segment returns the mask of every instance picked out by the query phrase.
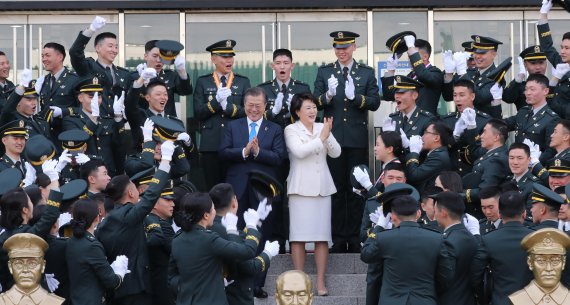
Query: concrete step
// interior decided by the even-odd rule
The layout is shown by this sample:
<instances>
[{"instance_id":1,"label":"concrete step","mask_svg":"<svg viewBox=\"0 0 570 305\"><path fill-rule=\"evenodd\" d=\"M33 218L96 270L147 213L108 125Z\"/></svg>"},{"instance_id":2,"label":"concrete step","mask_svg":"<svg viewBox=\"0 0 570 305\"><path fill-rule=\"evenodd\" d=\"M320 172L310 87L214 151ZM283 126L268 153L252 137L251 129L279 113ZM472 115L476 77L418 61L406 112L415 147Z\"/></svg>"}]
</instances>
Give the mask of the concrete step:
<instances>
[{"instance_id":1,"label":"concrete step","mask_svg":"<svg viewBox=\"0 0 570 305\"><path fill-rule=\"evenodd\" d=\"M326 274L366 274L367 270L367 265L360 260L360 254L329 254ZM276 256L272 259L270 267L268 271L268 275L278 275L286 271L293 269L293 263L290 254L284 254ZM304 271L308 274L316 274L316 267L313 253L308 253L306 258Z\"/></svg>"},{"instance_id":2,"label":"concrete step","mask_svg":"<svg viewBox=\"0 0 570 305\"><path fill-rule=\"evenodd\" d=\"M325 278L325 282L330 296L360 297L364 297L366 290L366 274L327 274ZM274 296L276 289L276 280L279 275L267 275L264 289L270 296ZM316 289L317 291L316 284L317 282L316 275L310 274L313 284L313 291L316 296Z\"/></svg>"},{"instance_id":3,"label":"concrete step","mask_svg":"<svg viewBox=\"0 0 570 305\"><path fill-rule=\"evenodd\" d=\"M315 305L365 305L365 297L354 297L336 296L332 296L322 297L314 296L312 304ZM266 299L255 299L254 305L276 305L275 297L271 296Z\"/></svg>"}]
</instances>

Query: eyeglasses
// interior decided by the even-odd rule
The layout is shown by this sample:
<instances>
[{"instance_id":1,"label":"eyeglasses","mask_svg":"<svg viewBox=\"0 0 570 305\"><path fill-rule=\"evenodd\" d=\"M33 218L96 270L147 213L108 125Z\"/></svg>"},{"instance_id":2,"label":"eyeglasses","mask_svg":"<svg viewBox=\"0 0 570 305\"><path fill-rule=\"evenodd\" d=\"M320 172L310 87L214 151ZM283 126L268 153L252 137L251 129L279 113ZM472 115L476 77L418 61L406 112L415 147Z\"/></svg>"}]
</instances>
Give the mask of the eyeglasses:
<instances>
[{"instance_id":1,"label":"eyeglasses","mask_svg":"<svg viewBox=\"0 0 570 305\"><path fill-rule=\"evenodd\" d=\"M11 260L11 264L14 269L21 270L25 269L28 270L36 268L41 263L40 259L36 258L23 258L19 259L13 259Z\"/></svg>"},{"instance_id":2,"label":"eyeglasses","mask_svg":"<svg viewBox=\"0 0 570 305\"><path fill-rule=\"evenodd\" d=\"M440 135L438 133L432 132L426 130L425 132L424 130L424 134Z\"/></svg>"}]
</instances>

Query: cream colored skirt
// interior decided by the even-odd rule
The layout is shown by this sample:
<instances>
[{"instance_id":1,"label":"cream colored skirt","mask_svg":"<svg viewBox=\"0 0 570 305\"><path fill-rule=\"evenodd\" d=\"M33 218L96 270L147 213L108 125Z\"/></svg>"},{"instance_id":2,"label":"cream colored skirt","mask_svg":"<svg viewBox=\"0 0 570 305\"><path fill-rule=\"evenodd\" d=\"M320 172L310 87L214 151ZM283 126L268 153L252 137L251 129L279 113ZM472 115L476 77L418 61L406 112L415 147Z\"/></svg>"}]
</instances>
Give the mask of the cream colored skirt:
<instances>
[{"instance_id":1,"label":"cream colored skirt","mask_svg":"<svg viewBox=\"0 0 570 305\"><path fill-rule=\"evenodd\" d=\"M289 238L289 242L331 242L331 196L324 197L320 196L310 197L291 194L289 198L290 233Z\"/></svg>"}]
</instances>

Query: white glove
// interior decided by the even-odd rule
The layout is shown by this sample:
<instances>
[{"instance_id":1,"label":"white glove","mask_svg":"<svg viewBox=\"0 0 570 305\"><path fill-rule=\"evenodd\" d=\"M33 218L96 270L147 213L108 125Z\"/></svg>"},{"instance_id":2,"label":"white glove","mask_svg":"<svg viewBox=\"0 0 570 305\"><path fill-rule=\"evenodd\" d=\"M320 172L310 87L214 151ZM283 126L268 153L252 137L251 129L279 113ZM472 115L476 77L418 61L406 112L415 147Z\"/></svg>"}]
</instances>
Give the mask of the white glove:
<instances>
[{"instance_id":1,"label":"white glove","mask_svg":"<svg viewBox=\"0 0 570 305\"><path fill-rule=\"evenodd\" d=\"M454 73L456 68L456 64L453 58L453 54L451 50L448 50L443 52L443 57L444 67L445 73L452 74Z\"/></svg>"},{"instance_id":2,"label":"white glove","mask_svg":"<svg viewBox=\"0 0 570 305\"><path fill-rule=\"evenodd\" d=\"M67 164L71 163L72 161L71 157L72 157L71 153L68 152L68 149L65 149L60 156L58 160L58 162L56 166L56 171L60 173L65 168Z\"/></svg>"},{"instance_id":3,"label":"white glove","mask_svg":"<svg viewBox=\"0 0 570 305\"><path fill-rule=\"evenodd\" d=\"M45 276L49 291L53 293L59 286L60 282L56 279L53 273L50 274L46 273Z\"/></svg>"},{"instance_id":4,"label":"white glove","mask_svg":"<svg viewBox=\"0 0 570 305\"><path fill-rule=\"evenodd\" d=\"M356 194L357 195L361 196L362 197L366 197L364 196L362 191L353 187L352 188L352 192Z\"/></svg>"},{"instance_id":5,"label":"white glove","mask_svg":"<svg viewBox=\"0 0 570 305\"><path fill-rule=\"evenodd\" d=\"M224 279L224 287L226 287L232 284L233 282L234 284L234 280L232 280L228 281L225 277Z\"/></svg>"},{"instance_id":6,"label":"white glove","mask_svg":"<svg viewBox=\"0 0 570 305\"><path fill-rule=\"evenodd\" d=\"M75 159L78 164L81 165L82 165L90 161L91 159L87 155L83 153L79 153L76 157Z\"/></svg>"},{"instance_id":7,"label":"white glove","mask_svg":"<svg viewBox=\"0 0 570 305\"><path fill-rule=\"evenodd\" d=\"M118 255L116 259L111 265L112 270L113 269L114 273L118 275L122 278L123 280L125 275L131 272L128 268L128 258L124 255Z\"/></svg>"},{"instance_id":8,"label":"white glove","mask_svg":"<svg viewBox=\"0 0 570 305\"><path fill-rule=\"evenodd\" d=\"M461 136L464 132L467 127L467 125L463 119L461 117L460 120L459 118L455 124L455 126L453 132L453 136L456 138L460 138Z\"/></svg>"},{"instance_id":9,"label":"white glove","mask_svg":"<svg viewBox=\"0 0 570 305\"><path fill-rule=\"evenodd\" d=\"M398 65L398 59L396 55L394 53L394 55L389 57L387 60L386 65L387 63L387 70L391 71L392 70L396 70Z\"/></svg>"},{"instance_id":10,"label":"white glove","mask_svg":"<svg viewBox=\"0 0 570 305\"><path fill-rule=\"evenodd\" d=\"M463 75L467 73L467 60L470 56L470 54L466 52L455 52L453 56L455 64L456 71L458 75Z\"/></svg>"},{"instance_id":11,"label":"white glove","mask_svg":"<svg viewBox=\"0 0 570 305\"><path fill-rule=\"evenodd\" d=\"M97 117L100 115L99 102L98 103L99 93L97 92L95 92L93 98L92 98L90 103L91 109L91 115L95 117Z\"/></svg>"},{"instance_id":12,"label":"white glove","mask_svg":"<svg viewBox=\"0 0 570 305\"><path fill-rule=\"evenodd\" d=\"M416 153L420 153L423 145L423 141L421 136L417 135L410 137L410 152Z\"/></svg>"},{"instance_id":13,"label":"white glove","mask_svg":"<svg viewBox=\"0 0 570 305\"><path fill-rule=\"evenodd\" d=\"M480 235L480 229L479 222L476 218L471 215L467 213L465 213L463 219L463 223L464 225L472 235Z\"/></svg>"},{"instance_id":14,"label":"white glove","mask_svg":"<svg viewBox=\"0 0 570 305\"><path fill-rule=\"evenodd\" d=\"M355 87L353 78L349 75L346 77L348 78L346 82L345 83L345 96L350 100L354 100L355 98Z\"/></svg>"},{"instance_id":15,"label":"white glove","mask_svg":"<svg viewBox=\"0 0 570 305\"><path fill-rule=\"evenodd\" d=\"M216 100L220 103L223 101L227 101L227 99L230 95L231 97L231 89L222 86L222 84L220 84L217 91L216 96Z\"/></svg>"},{"instance_id":16,"label":"white glove","mask_svg":"<svg viewBox=\"0 0 570 305\"><path fill-rule=\"evenodd\" d=\"M20 80L19 85L24 87L27 88L32 79L32 70L30 69L24 69L21 74L20 76Z\"/></svg>"},{"instance_id":17,"label":"white glove","mask_svg":"<svg viewBox=\"0 0 570 305\"><path fill-rule=\"evenodd\" d=\"M160 148L161 150L161 160L170 161L172 160L172 156L174 152L175 148L173 141L168 140L163 142Z\"/></svg>"},{"instance_id":18,"label":"white glove","mask_svg":"<svg viewBox=\"0 0 570 305\"><path fill-rule=\"evenodd\" d=\"M396 122L391 119L390 117L386 117L384 120L382 127L382 130L383 132L388 131L395 131L396 129Z\"/></svg>"},{"instance_id":19,"label":"white glove","mask_svg":"<svg viewBox=\"0 0 570 305\"><path fill-rule=\"evenodd\" d=\"M68 212L63 212L65 213L61 213L58 219L58 229L62 227L64 225L68 223L73 219L71 214Z\"/></svg>"},{"instance_id":20,"label":"white glove","mask_svg":"<svg viewBox=\"0 0 570 305\"><path fill-rule=\"evenodd\" d=\"M461 119L465 122L467 129L472 129L476 127L476 112L474 109L470 108L465 108L462 113L460 119Z\"/></svg>"},{"instance_id":21,"label":"white glove","mask_svg":"<svg viewBox=\"0 0 570 305\"><path fill-rule=\"evenodd\" d=\"M121 96L119 97L115 96L114 98L113 107L114 115L117 116L122 116L125 110L125 91L122 91Z\"/></svg>"},{"instance_id":22,"label":"white glove","mask_svg":"<svg viewBox=\"0 0 570 305\"><path fill-rule=\"evenodd\" d=\"M373 185L371 181L370 180L369 175L366 169L363 170L359 167L355 167L353 171L353 175L358 182L363 187L367 190L369 190Z\"/></svg>"},{"instance_id":23,"label":"white glove","mask_svg":"<svg viewBox=\"0 0 570 305\"><path fill-rule=\"evenodd\" d=\"M406 35L405 37L404 35L404 39L407 47L410 48L415 47L415 40L416 40L414 36L410 35Z\"/></svg>"},{"instance_id":24,"label":"white glove","mask_svg":"<svg viewBox=\"0 0 570 305\"><path fill-rule=\"evenodd\" d=\"M515 75L515 81L518 83L522 83L522 81L524 81L526 77L526 69L524 65L524 60L519 56L518 58L517 56L518 62L518 66L519 70L518 74Z\"/></svg>"},{"instance_id":25,"label":"white glove","mask_svg":"<svg viewBox=\"0 0 570 305\"><path fill-rule=\"evenodd\" d=\"M494 100L502 100L503 90L503 89L499 83L496 83L491 87L490 92L492 95Z\"/></svg>"},{"instance_id":26,"label":"white glove","mask_svg":"<svg viewBox=\"0 0 570 305\"><path fill-rule=\"evenodd\" d=\"M226 232L232 234L237 234L237 226L238 218L235 214L228 212L222 219L221 221L222 225L226 228Z\"/></svg>"},{"instance_id":27,"label":"white glove","mask_svg":"<svg viewBox=\"0 0 570 305\"><path fill-rule=\"evenodd\" d=\"M538 163L541 153L539 146L532 141L528 139L524 139L523 144L525 144L529 147L530 151L531 163L530 165L534 165Z\"/></svg>"},{"instance_id":28,"label":"white glove","mask_svg":"<svg viewBox=\"0 0 570 305\"><path fill-rule=\"evenodd\" d=\"M540 11L541 14L548 14L552 7L553 6L552 1L553 0L543 0L542 3L542 5Z\"/></svg>"},{"instance_id":29,"label":"white glove","mask_svg":"<svg viewBox=\"0 0 570 305\"><path fill-rule=\"evenodd\" d=\"M39 94L41 91L43 84L43 83L45 79L45 75L42 75L36 79L35 87L34 87L37 93Z\"/></svg>"},{"instance_id":30,"label":"white glove","mask_svg":"<svg viewBox=\"0 0 570 305\"><path fill-rule=\"evenodd\" d=\"M562 64L558 64L555 66L557 67L552 69L552 75L559 80L563 78L566 73L570 71L570 66L568 63L564 63Z\"/></svg>"},{"instance_id":31,"label":"white glove","mask_svg":"<svg viewBox=\"0 0 570 305\"><path fill-rule=\"evenodd\" d=\"M44 162L41 167L44 174L45 174L49 177L51 181L54 181L59 180L59 174L56 169L57 163L58 165L58 160L54 159L51 159Z\"/></svg>"},{"instance_id":32,"label":"white glove","mask_svg":"<svg viewBox=\"0 0 570 305\"><path fill-rule=\"evenodd\" d=\"M277 255L278 255L280 247L278 241L272 241L274 242L266 241L265 246L263 252L264 252L268 255L270 259Z\"/></svg>"},{"instance_id":33,"label":"white glove","mask_svg":"<svg viewBox=\"0 0 570 305\"><path fill-rule=\"evenodd\" d=\"M178 72L185 72L186 61L183 55L182 54L178 54L175 59L174 62L175 67Z\"/></svg>"},{"instance_id":34,"label":"white glove","mask_svg":"<svg viewBox=\"0 0 570 305\"><path fill-rule=\"evenodd\" d=\"M23 182L23 186L26 187L31 185L34 184L34 183L36 179L36 171L34 167L28 162L25 162L26 173Z\"/></svg>"},{"instance_id":35,"label":"white glove","mask_svg":"<svg viewBox=\"0 0 570 305\"><path fill-rule=\"evenodd\" d=\"M97 16L93 19L93 20L89 27L90 30L94 32L96 32L103 28L105 26L106 22L106 21L103 17Z\"/></svg>"},{"instance_id":36,"label":"white glove","mask_svg":"<svg viewBox=\"0 0 570 305\"><path fill-rule=\"evenodd\" d=\"M142 63L138 65L137 65L136 69L139 75L139 77L142 76L143 72L147 67L146 63Z\"/></svg>"},{"instance_id":37,"label":"white glove","mask_svg":"<svg viewBox=\"0 0 570 305\"><path fill-rule=\"evenodd\" d=\"M251 208L246 211L245 210L243 217L247 228L248 227L256 229L257 224L260 218L259 215L256 210L252 210Z\"/></svg>"},{"instance_id":38,"label":"white glove","mask_svg":"<svg viewBox=\"0 0 570 305\"><path fill-rule=\"evenodd\" d=\"M328 96L332 97L336 95L336 90L338 86L338 79L333 76L335 75L331 74L331 76L328 80L328 90L327 92Z\"/></svg>"},{"instance_id":39,"label":"white glove","mask_svg":"<svg viewBox=\"0 0 570 305\"><path fill-rule=\"evenodd\" d=\"M152 79L156 77L157 77L157 71L153 68L145 68L140 75L143 79L144 84L148 84L150 81Z\"/></svg>"},{"instance_id":40,"label":"white glove","mask_svg":"<svg viewBox=\"0 0 570 305\"><path fill-rule=\"evenodd\" d=\"M276 97L275 100L274 105L271 110L274 116L280 113L283 103L284 96L282 92L279 92Z\"/></svg>"},{"instance_id":41,"label":"white glove","mask_svg":"<svg viewBox=\"0 0 570 305\"><path fill-rule=\"evenodd\" d=\"M181 141L185 144L183 145L190 146L191 144L191 139L188 133L184 132L182 133L180 133L177 138L177 141Z\"/></svg>"},{"instance_id":42,"label":"white glove","mask_svg":"<svg viewBox=\"0 0 570 305\"><path fill-rule=\"evenodd\" d=\"M143 126L141 126L143 137L143 141L145 142L152 141L152 134L154 127L154 122L149 118L147 118Z\"/></svg>"},{"instance_id":43,"label":"white glove","mask_svg":"<svg viewBox=\"0 0 570 305\"><path fill-rule=\"evenodd\" d=\"M369 214L371 221L377 225L382 227L385 229L390 229L392 228L391 219L391 213L388 213L385 217L382 206L379 206L374 213ZM372 221L373 217L376 221L377 222Z\"/></svg>"},{"instance_id":44,"label":"white glove","mask_svg":"<svg viewBox=\"0 0 570 305\"><path fill-rule=\"evenodd\" d=\"M264 198L264 199L260 201L257 210L257 212L261 221L265 220L269 214L272 210L272 205L268 204L270 205L267 204L267 198Z\"/></svg>"},{"instance_id":45,"label":"white glove","mask_svg":"<svg viewBox=\"0 0 570 305\"><path fill-rule=\"evenodd\" d=\"M404 148L408 148L410 146L410 142L407 136L403 130L404 129L400 128L400 135L402 143L402 145Z\"/></svg>"},{"instance_id":46,"label":"white glove","mask_svg":"<svg viewBox=\"0 0 570 305\"><path fill-rule=\"evenodd\" d=\"M293 99L293 95L290 94L286 102L287 108L287 112L290 112L292 97Z\"/></svg>"},{"instance_id":47,"label":"white glove","mask_svg":"<svg viewBox=\"0 0 570 305\"><path fill-rule=\"evenodd\" d=\"M63 116L62 115L62 111L60 107L54 106L49 106L49 108L53 110L53 115L51 115L55 118ZM40 91L35 90L38 92Z\"/></svg>"}]
</instances>

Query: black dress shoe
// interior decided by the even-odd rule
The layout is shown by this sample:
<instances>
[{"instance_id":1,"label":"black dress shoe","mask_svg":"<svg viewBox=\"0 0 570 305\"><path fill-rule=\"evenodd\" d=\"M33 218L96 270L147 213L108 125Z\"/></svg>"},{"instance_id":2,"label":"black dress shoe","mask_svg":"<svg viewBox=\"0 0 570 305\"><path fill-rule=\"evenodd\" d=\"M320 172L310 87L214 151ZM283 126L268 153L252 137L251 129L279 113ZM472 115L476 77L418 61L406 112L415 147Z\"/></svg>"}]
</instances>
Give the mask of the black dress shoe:
<instances>
[{"instance_id":1,"label":"black dress shoe","mask_svg":"<svg viewBox=\"0 0 570 305\"><path fill-rule=\"evenodd\" d=\"M265 299L263 298L268 298L268 295L266 291L264 291L262 287L255 287L254 290L254 297L256 298Z\"/></svg>"},{"instance_id":2,"label":"black dress shoe","mask_svg":"<svg viewBox=\"0 0 570 305\"><path fill-rule=\"evenodd\" d=\"M334 243L329 250L330 253L345 253L347 252L347 248L346 243Z\"/></svg>"}]
</instances>

